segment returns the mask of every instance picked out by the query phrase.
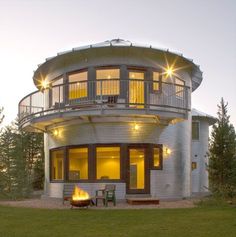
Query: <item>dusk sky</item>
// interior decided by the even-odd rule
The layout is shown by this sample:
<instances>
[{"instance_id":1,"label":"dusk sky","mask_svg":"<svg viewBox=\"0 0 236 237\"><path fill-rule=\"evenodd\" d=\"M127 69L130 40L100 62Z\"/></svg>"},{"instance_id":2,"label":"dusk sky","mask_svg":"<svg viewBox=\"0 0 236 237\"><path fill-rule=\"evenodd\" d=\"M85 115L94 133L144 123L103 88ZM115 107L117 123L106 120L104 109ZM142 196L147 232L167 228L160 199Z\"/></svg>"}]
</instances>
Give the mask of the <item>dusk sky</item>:
<instances>
[{"instance_id":1,"label":"dusk sky","mask_svg":"<svg viewBox=\"0 0 236 237\"><path fill-rule=\"evenodd\" d=\"M0 0L0 65L1 71L0 106L4 107L5 120L4 125L9 123L17 117L18 102L26 95L36 90L32 80L33 72L47 57L53 56L62 51L69 50L75 47L96 43L115 38L119 38L142 44L149 44L157 47L168 48L172 51L183 53L184 57L192 58L200 67L203 72L203 81L199 88L192 95L192 107L216 117L217 106L222 96L229 104L229 112L232 122L236 128L236 0L122 0L116 1L110 0Z\"/></svg>"}]
</instances>

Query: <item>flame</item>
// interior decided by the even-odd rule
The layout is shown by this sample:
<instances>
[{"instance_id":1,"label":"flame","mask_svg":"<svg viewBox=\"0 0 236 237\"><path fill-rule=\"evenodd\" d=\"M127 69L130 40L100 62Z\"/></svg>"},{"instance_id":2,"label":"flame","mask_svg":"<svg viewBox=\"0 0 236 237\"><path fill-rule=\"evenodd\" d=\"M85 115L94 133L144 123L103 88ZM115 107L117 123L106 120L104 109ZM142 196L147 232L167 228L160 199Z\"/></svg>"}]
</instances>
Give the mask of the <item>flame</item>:
<instances>
[{"instance_id":1,"label":"flame","mask_svg":"<svg viewBox=\"0 0 236 237\"><path fill-rule=\"evenodd\" d=\"M77 186L75 185L74 191L72 196L72 200L76 201L81 200L86 200L90 198L88 193Z\"/></svg>"}]
</instances>

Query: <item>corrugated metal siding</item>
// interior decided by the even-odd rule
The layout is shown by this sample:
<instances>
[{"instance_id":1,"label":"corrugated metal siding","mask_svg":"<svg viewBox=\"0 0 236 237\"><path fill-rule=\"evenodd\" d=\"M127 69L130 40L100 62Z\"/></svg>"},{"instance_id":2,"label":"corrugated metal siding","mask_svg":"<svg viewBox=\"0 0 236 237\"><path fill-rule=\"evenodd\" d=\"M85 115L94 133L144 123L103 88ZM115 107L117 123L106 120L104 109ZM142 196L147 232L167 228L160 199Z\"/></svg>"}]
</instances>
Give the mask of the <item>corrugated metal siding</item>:
<instances>
[{"instance_id":1,"label":"corrugated metal siding","mask_svg":"<svg viewBox=\"0 0 236 237\"><path fill-rule=\"evenodd\" d=\"M189 197L191 192L191 154L190 150L191 136L191 119L173 125L165 126L160 127L154 124L142 124L139 130L135 131L132 125L127 123L99 123L79 125L75 125L68 127L64 127L60 138L54 138L53 136L49 136L49 149L69 145L87 144L96 143L147 143L162 144L166 147L170 148L172 152L170 155L166 155L164 150L163 170L155 170L151 171L150 183L152 196L163 198L170 198ZM49 196L55 195L60 197L62 190L57 192L58 184L49 184L48 191ZM125 188L125 184L122 184L116 192L120 193L116 195L120 198L124 197L126 192ZM83 184L86 189L91 193L97 188L99 184ZM45 181L49 183L49 176Z\"/></svg>"},{"instance_id":2,"label":"corrugated metal siding","mask_svg":"<svg viewBox=\"0 0 236 237\"><path fill-rule=\"evenodd\" d=\"M205 120L198 120L200 119L196 120L199 121L200 125L199 140L197 141L193 140L192 143L192 151L191 158L192 156L192 161L197 162L197 169L193 170L192 173L192 191L193 193L197 193L208 192L208 174L206 164L208 163L208 159L207 155L208 149L209 128L209 123Z\"/></svg>"}]
</instances>

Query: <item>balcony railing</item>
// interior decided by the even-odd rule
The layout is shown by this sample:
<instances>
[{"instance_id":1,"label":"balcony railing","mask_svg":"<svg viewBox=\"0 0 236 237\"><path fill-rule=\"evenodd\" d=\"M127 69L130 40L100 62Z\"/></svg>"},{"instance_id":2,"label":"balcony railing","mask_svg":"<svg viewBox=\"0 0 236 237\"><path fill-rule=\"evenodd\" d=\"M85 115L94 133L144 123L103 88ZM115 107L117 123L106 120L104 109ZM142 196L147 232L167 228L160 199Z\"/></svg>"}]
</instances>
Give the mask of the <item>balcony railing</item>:
<instances>
[{"instance_id":1,"label":"balcony railing","mask_svg":"<svg viewBox=\"0 0 236 237\"><path fill-rule=\"evenodd\" d=\"M190 110L190 88L186 86L163 82L162 83L149 81L129 79L125 80L111 79L106 79L104 80L76 82L59 85L40 91L36 91L23 98L19 103L19 111L20 125L34 118L60 112L73 110L102 109L122 109L129 110L133 109L151 111L165 111L170 112L176 111L180 113L186 113L186 111Z\"/></svg>"}]
</instances>

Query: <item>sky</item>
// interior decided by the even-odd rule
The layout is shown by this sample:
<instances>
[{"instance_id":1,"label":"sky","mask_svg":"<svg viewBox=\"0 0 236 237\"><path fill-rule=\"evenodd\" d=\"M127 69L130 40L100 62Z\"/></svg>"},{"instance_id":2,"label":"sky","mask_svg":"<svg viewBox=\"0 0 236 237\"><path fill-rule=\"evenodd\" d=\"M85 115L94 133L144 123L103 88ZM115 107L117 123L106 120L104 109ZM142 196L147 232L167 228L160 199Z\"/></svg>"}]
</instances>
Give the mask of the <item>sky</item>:
<instances>
[{"instance_id":1,"label":"sky","mask_svg":"<svg viewBox=\"0 0 236 237\"><path fill-rule=\"evenodd\" d=\"M37 65L43 63L47 57L54 56L59 52L71 49L80 46L101 42L116 38L124 39L133 42L167 48L173 51L181 53L188 58L192 58L200 67L203 72L203 81L199 87L192 95L192 107L209 114L216 116L218 105L222 96L228 103L228 110L231 122L236 129L236 0L121 0L117 1L111 0L0 0L0 68L1 72L0 81L0 106L4 107L5 119L3 125L7 125L16 118L18 110L18 103L23 97L36 90L32 79L33 71L37 69Z\"/></svg>"}]
</instances>

